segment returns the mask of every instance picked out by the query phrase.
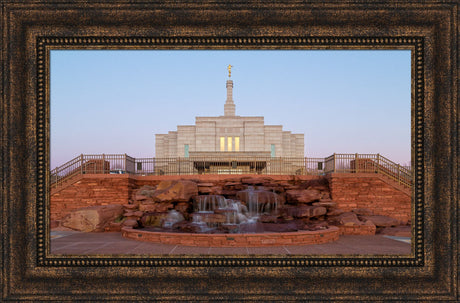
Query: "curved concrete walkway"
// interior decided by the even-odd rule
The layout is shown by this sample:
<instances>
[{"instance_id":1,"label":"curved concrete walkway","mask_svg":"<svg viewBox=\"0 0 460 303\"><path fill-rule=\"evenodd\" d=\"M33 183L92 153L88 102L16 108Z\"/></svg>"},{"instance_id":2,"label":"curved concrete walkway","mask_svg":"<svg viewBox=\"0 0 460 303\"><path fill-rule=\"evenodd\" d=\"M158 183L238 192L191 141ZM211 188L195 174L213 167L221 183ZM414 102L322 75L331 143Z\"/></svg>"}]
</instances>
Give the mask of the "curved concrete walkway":
<instances>
[{"instance_id":1,"label":"curved concrete walkway","mask_svg":"<svg viewBox=\"0 0 460 303\"><path fill-rule=\"evenodd\" d=\"M336 255L409 255L411 251L410 238L404 237L383 236L379 235L373 236L340 236L339 240L331 243L312 245L260 247L238 247L234 248L210 247L194 247L177 245L159 244L126 239L122 237L120 232L90 233L85 233L73 231L51 231L51 254L64 255L91 255L95 254L114 255L120 254L139 255L176 255L180 254L219 255L261 255L266 254L289 255L323 255L327 254Z\"/></svg>"}]
</instances>

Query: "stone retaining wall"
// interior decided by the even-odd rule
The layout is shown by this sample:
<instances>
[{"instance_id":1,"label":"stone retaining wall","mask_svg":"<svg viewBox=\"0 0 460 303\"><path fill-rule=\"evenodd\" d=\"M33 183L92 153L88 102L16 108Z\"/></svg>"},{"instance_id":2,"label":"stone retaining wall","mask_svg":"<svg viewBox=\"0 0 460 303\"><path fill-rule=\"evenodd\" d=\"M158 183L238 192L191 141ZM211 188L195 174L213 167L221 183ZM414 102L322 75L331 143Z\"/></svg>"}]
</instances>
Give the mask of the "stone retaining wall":
<instances>
[{"instance_id":1,"label":"stone retaining wall","mask_svg":"<svg viewBox=\"0 0 460 303\"><path fill-rule=\"evenodd\" d=\"M201 175L179 176L139 176L102 174L96 175L87 174L82 176L79 181L58 191L51 191L51 220L60 220L73 209L97 205L120 204L127 204L134 189L146 185L155 185L164 180L187 179L203 182L219 182L231 178L240 179L246 177L267 177L276 182L293 182L318 179L318 176L295 176L281 175L277 176L249 175ZM375 214L388 216L407 223L411 217L411 197L409 191L399 188L393 184L391 180L386 180L381 176L374 174L331 174L327 176L332 200L337 203L337 207L346 211L358 208L368 208Z\"/></svg>"},{"instance_id":2,"label":"stone retaining wall","mask_svg":"<svg viewBox=\"0 0 460 303\"><path fill-rule=\"evenodd\" d=\"M327 175L332 200L337 203L337 207L346 211L359 208L367 208L377 215L389 216L402 222L408 222L411 217L411 198L410 191L399 187L391 180L377 174L353 173L347 174L339 173Z\"/></svg>"},{"instance_id":3,"label":"stone retaining wall","mask_svg":"<svg viewBox=\"0 0 460 303\"><path fill-rule=\"evenodd\" d=\"M82 176L79 181L58 191L52 192L50 200L50 220L59 220L66 216L72 210L80 208L99 205L120 204L120 205L127 204L133 190L137 186L134 179L129 177L129 175L112 175L108 174L102 175L95 175L90 174Z\"/></svg>"},{"instance_id":4,"label":"stone retaining wall","mask_svg":"<svg viewBox=\"0 0 460 303\"><path fill-rule=\"evenodd\" d=\"M339 228L331 225L328 229L315 231L303 231L279 233L236 234L206 234L184 233L152 232L129 228L122 228L122 236L126 238L135 240L155 243L170 244L189 246L218 247L256 247L273 246L296 245L318 244L332 242L338 240L339 236Z\"/></svg>"}]
</instances>

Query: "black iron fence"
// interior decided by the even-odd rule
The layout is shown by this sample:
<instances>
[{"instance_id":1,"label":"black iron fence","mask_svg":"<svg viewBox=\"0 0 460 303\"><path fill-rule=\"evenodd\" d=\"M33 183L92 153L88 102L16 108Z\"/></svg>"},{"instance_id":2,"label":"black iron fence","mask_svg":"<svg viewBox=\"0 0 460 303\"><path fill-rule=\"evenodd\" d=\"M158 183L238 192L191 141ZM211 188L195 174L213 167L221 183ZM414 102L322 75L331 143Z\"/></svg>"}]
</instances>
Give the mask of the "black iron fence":
<instances>
[{"instance_id":1,"label":"black iron fence","mask_svg":"<svg viewBox=\"0 0 460 303\"><path fill-rule=\"evenodd\" d=\"M146 175L183 175L206 174L255 174L278 175L323 175L329 173L378 173L383 174L405 186L410 187L412 180L412 175L410 167L405 167L395 163L378 154L334 154L326 158L300 158L257 156L220 155L203 157L153 158L134 158L124 154L82 155L75 158L51 171L51 181L52 187L58 188L81 174L123 174Z\"/></svg>"}]
</instances>

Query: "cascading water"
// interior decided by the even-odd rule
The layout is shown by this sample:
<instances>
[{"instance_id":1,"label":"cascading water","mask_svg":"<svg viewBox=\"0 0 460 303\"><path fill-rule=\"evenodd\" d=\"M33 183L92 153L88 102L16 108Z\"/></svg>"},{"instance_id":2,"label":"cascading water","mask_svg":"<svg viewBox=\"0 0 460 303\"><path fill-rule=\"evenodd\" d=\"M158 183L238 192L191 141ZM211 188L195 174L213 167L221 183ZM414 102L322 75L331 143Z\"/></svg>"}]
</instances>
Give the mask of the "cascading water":
<instances>
[{"instance_id":1,"label":"cascading water","mask_svg":"<svg viewBox=\"0 0 460 303\"><path fill-rule=\"evenodd\" d=\"M268 191L263 188L258 188L256 189L252 186L248 186L248 188L238 193L239 198L247 203L250 214L254 217L260 216L262 214L269 214L277 211L279 202L278 195L273 191Z\"/></svg>"},{"instance_id":2,"label":"cascading water","mask_svg":"<svg viewBox=\"0 0 460 303\"><path fill-rule=\"evenodd\" d=\"M274 190L272 191L273 201L272 203L267 203L265 206L264 211L268 213L274 212L272 213L277 214L278 209L279 201L278 195L276 194Z\"/></svg>"},{"instance_id":3,"label":"cascading water","mask_svg":"<svg viewBox=\"0 0 460 303\"><path fill-rule=\"evenodd\" d=\"M175 210L170 210L172 211L169 211L167 216L161 225L165 228L170 228L176 223L184 220L184 216L182 214Z\"/></svg>"},{"instance_id":4,"label":"cascading water","mask_svg":"<svg viewBox=\"0 0 460 303\"><path fill-rule=\"evenodd\" d=\"M207 232L213 229L212 228L212 227L207 225L207 223L203 221L203 219L201 215L195 215L194 217L193 215L193 220L192 224L198 226L200 232Z\"/></svg>"},{"instance_id":5,"label":"cascading water","mask_svg":"<svg viewBox=\"0 0 460 303\"><path fill-rule=\"evenodd\" d=\"M259 207L258 198L258 194L255 192L253 187L251 186L249 186L247 190L247 198L248 196L247 203L248 207L250 216L253 217L258 217L259 213Z\"/></svg>"},{"instance_id":6,"label":"cascading water","mask_svg":"<svg viewBox=\"0 0 460 303\"><path fill-rule=\"evenodd\" d=\"M193 219L193 223L201 226L205 223L208 228L215 228L221 225L237 225L247 211L244 205L242 205L240 201L231 200L219 195L208 195L206 196L199 196L195 198ZM222 221L223 222L212 222L212 220ZM218 215L212 218L212 214L216 214ZM223 215L226 220L221 220Z\"/></svg>"},{"instance_id":7,"label":"cascading water","mask_svg":"<svg viewBox=\"0 0 460 303\"><path fill-rule=\"evenodd\" d=\"M195 200L194 207L194 211L197 212L203 213L210 212L212 213L215 209L222 208L226 207L227 203L225 197L218 195L206 195L204 196L198 196Z\"/></svg>"},{"instance_id":8,"label":"cascading water","mask_svg":"<svg viewBox=\"0 0 460 303\"><path fill-rule=\"evenodd\" d=\"M240 192L246 205L237 200L227 199L220 195L207 195L197 196L194 200L194 212L192 215L193 219L192 224L198 227L201 232L209 232L221 228L225 229L229 232L244 233L256 232L259 218L262 214L269 214L277 211L278 205L278 198L276 193L261 189L256 189L249 185L248 188Z\"/></svg>"}]
</instances>

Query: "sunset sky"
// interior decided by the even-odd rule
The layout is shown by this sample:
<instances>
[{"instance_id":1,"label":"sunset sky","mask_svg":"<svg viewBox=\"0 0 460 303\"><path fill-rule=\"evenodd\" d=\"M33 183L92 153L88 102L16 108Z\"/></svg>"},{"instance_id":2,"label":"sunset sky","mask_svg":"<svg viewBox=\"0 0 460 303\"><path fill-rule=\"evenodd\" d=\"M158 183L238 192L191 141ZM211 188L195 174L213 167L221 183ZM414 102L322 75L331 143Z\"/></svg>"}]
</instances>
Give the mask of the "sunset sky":
<instances>
[{"instance_id":1,"label":"sunset sky","mask_svg":"<svg viewBox=\"0 0 460 303\"><path fill-rule=\"evenodd\" d=\"M233 92L237 116L265 116L265 125L283 125L283 130L305 134L305 157L326 157L334 153L379 153L395 162L406 165L410 162L410 118L411 86L410 50L349 50L211 50L148 50L82 50L52 50L51 55L51 168L61 165L80 154L127 154L133 157L155 157L155 134L176 130L177 125L194 125L196 116L223 116L226 95L227 65L232 64Z\"/></svg>"}]
</instances>

